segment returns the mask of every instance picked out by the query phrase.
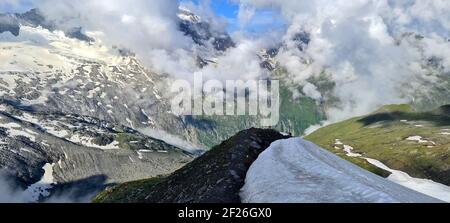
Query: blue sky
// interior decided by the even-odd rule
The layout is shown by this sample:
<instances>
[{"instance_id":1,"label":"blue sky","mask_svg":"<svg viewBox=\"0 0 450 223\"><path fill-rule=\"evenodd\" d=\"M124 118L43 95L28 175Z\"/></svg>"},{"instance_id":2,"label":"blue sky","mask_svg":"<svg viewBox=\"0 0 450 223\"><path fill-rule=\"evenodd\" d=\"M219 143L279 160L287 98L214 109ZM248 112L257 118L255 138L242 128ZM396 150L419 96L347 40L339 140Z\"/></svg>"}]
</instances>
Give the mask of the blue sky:
<instances>
[{"instance_id":1,"label":"blue sky","mask_svg":"<svg viewBox=\"0 0 450 223\"><path fill-rule=\"evenodd\" d=\"M241 27L238 22L239 4L236 3L236 1L228 0L209 0L210 4L216 15L221 16L227 18L229 24L228 31L234 31L240 29L242 29L248 32L253 33L263 32L269 30L280 30L285 28L284 22L281 18L278 13L272 10L268 9L257 10L252 20L248 22L245 27ZM30 3L34 0L20 0L21 4L17 6L6 4L0 4L0 12L22 12L28 10L32 7ZM198 4L200 0L178 0L181 1L190 1Z\"/></svg>"},{"instance_id":2,"label":"blue sky","mask_svg":"<svg viewBox=\"0 0 450 223\"><path fill-rule=\"evenodd\" d=\"M217 15L222 16L229 18L236 18L238 14L239 6L238 4L233 3L228 0L214 0L212 1L211 2L211 7L213 8Z\"/></svg>"},{"instance_id":3,"label":"blue sky","mask_svg":"<svg viewBox=\"0 0 450 223\"><path fill-rule=\"evenodd\" d=\"M20 3L20 5L16 5L9 3L8 2L8 1L1 3L0 4L0 13L3 12L23 12L28 10L32 8L31 4L32 0L21 0ZM0 0L1 1L3 0Z\"/></svg>"},{"instance_id":4,"label":"blue sky","mask_svg":"<svg viewBox=\"0 0 450 223\"><path fill-rule=\"evenodd\" d=\"M272 10L268 9L262 9L256 11L254 17L243 29L249 32L263 32L267 30L280 29L284 29L285 27L284 21L282 20L280 15L276 12ZM222 16L228 19L229 23L228 31L233 31L241 28L238 23L239 4L236 3L236 1L228 0L210 0L211 6L214 11L218 16ZM201 0L190 0L197 4Z\"/></svg>"}]
</instances>

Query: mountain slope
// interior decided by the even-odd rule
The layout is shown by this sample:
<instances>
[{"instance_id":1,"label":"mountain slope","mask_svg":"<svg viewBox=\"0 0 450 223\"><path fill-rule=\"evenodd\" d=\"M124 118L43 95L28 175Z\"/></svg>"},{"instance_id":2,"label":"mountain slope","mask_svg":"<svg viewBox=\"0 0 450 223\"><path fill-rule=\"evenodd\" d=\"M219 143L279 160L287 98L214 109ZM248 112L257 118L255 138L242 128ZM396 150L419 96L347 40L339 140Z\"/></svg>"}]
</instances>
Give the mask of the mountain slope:
<instances>
[{"instance_id":1,"label":"mountain slope","mask_svg":"<svg viewBox=\"0 0 450 223\"><path fill-rule=\"evenodd\" d=\"M93 32L88 35L96 41L85 41L86 37L79 36L80 29L76 28L68 31L60 31L48 22L36 11L31 11L18 18L19 15L11 15L19 22L20 33L16 36L7 31L0 33L0 95L3 99L30 106L39 111L53 113L58 112L88 116L119 124L148 133L155 129L164 133L176 136L197 146L212 147L241 130L260 126L259 118L250 116L234 117L224 117L178 116L171 114L170 101L171 96L167 90L173 80L167 75L153 72L151 67L146 67L131 53L126 53L125 49L107 48ZM299 135L310 125L319 123L324 117L321 106L308 97L293 100L293 95L286 85L282 85L281 100L282 111L280 124L275 129ZM183 10L179 15L181 24L186 24L185 34L190 36L201 35L199 57L210 58L222 53L223 47L234 47L229 36L212 30L206 22L198 20L194 14ZM216 49L212 46L205 46L212 42L225 42ZM221 41L222 36L225 40Z\"/></svg>"},{"instance_id":2,"label":"mountain slope","mask_svg":"<svg viewBox=\"0 0 450 223\"><path fill-rule=\"evenodd\" d=\"M26 201L39 201L50 195L53 190L61 194L68 191L76 191L82 197L101 189L107 185L151 177L172 172L192 160L193 155L157 139L149 137L137 131L127 127L85 116L56 113L42 113L34 111L29 107L22 107L3 101L0 105L0 169L7 174L14 183L22 190L33 187L37 188L27 192L29 195Z\"/></svg>"},{"instance_id":3,"label":"mountain slope","mask_svg":"<svg viewBox=\"0 0 450 223\"><path fill-rule=\"evenodd\" d=\"M358 160L358 162L365 162L362 168L367 168L367 161L360 158L369 158L377 160L389 168L402 171L413 177L419 178L430 179L441 184L450 185L450 146L450 117L445 106L439 109L428 112L415 112L413 108L408 105L393 105L386 106L369 115L355 118L324 127L309 135L305 138L350 161Z\"/></svg>"},{"instance_id":4,"label":"mountain slope","mask_svg":"<svg viewBox=\"0 0 450 223\"><path fill-rule=\"evenodd\" d=\"M252 165L247 173L246 182L241 193L242 201L254 203L304 203L379 203L440 202L430 197L389 181L362 169L317 146L312 143L299 138L275 141L268 149L264 151Z\"/></svg>"},{"instance_id":5,"label":"mountain slope","mask_svg":"<svg viewBox=\"0 0 450 223\"><path fill-rule=\"evenodd\" d=\"M141 181L126 183L113 188L108 189L97 196L95 202L115 203L132 202L183 203L240 203L239 191L244 184L245 175L249 167L262 151L268 147L274 141L289 137L281 134L273 130L251 129L243 131L212 149L203 155L179 170L166 177L159 177Z\"/></svg>"},{"instance_id":6,"label":"mountain slope","mask_svg":"<svg viewBox=\"0 0 450 223\"><path fill-rule=\"evenodd\" d=\"M280 85L280 119L277 125L271 127L278 131L291 133L293 135L302 135L303 133L309 126L314 125L325 119L325 115L323 111L322 105L318 104L313 99L306 97L302 97L294 99L293 95L288 86L281 82ZM237 132L251 128L261 128L261 117L255 116L243 115L241 116L194 116L184 120L188 123L195 127L199 141L208 146L211 147L218 144L218 140L222 141L231 137Z\"/></svg>"}]
</instances>

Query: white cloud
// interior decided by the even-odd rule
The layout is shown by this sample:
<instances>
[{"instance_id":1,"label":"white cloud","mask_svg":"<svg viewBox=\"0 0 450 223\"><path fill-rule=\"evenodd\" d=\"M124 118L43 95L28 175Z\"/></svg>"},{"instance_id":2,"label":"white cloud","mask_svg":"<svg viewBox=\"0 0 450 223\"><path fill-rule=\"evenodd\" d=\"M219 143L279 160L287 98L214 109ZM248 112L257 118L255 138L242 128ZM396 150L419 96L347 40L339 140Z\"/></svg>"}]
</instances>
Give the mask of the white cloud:
<instances>
[{"instance_id":1,"label":"white cloud","mask_svg":"<svg viewBox=\"0 0 450 223\"><path fill-rule=\"evenodd\" d=\"M208 0L203 0L196 4L189 1L165 0L100 0L96 1L86 0L37 0L34 5L40 8L48 18L57 21L59 25L68 27L81 26L88 31L101 31L102 42L110 46L117 46L129 49L134 53L153 70L159 73L167 73L177 78L190 79L195 72L204 72L206 77L214 77L220 79L247 78L254 78L264 73L259 66L259 60L256 54L262 47L262 41L251 41L237 33L234 40L237 41L237 47L222 54L206 56L217 57L205 59L216 59L219 63L208 66L202 70L196 66L196 54L203 50L200 46L195 45L190 37L184 35L179 29L179 20L177 16L180 7L187 9L200 16L201 20L209 23L212 30L220 32L226 29L227 19L216 16Z\"/></svg>"},{"instance_id":2,"label":"white cloud","mask_svg":"<svg viewBox=\"0 0 450 223\"><path fill-rule=\"evenodd\" d=\"M358 0L350 2L346 0L318 0L314 1L304 0L291 1L287 0L241 0L240 4L259 9L271 9L280 11L289 25L283 39L286 43L287 47L280 52L277 58L281 65L285 67L294 81L304 85L307 78L319 74L324 70L331 74L333 79L336 83L335 95L342 100L339 107L328 110L331 119L340 119L369 112L384 104L409 102L410 98L404 96L417 89L404 87L411 86L426 88L430 86L421 86L418 80L423 79L433 80L421 66L424 60L433 56L441 58L444 65L449 69L450 44L447 40L450 35L450 1L440 0L423 1L417 0L404 0L400 1L382 0ZM302 31L310 32L311 38L309 45L304 51L300 51L292 40L294 35ZM406 32L414 32L426 36L422 42L424 50L417 48L417 41L399 41Z\"/></svg>"},{"instance_id":3,"label":"white cloud","mask_svg":"<svg viewBox=\"0 0 450 223\"><path fill-rule=\"evenodd\" d=\"M303 92L306 96L311 97L311 98L316 100L320 100L322 97L321 93L317 90L317 87L310 83L306 83L304 87L303 88Z\"/></svg>"},{"instance_id":4,"label":"white cloud","mask_svg":"<svg viewBox=\"0 0 450 223\"><path fill-rule=\"evenodd\" d=\"M447 40L450 36L450 1L442 0L423 1L419 0L355 0L350 3L346 0L296 0L235 0L241 7L238 20L243 27L258 17L257 13L273 10L282 15L288 26L284 34L280 36L268 31L261 35L248 37L244 30L239 30L232 34L237 48L230 49L221 55L213 55L219 64L212 64L200 70L196 65L195 56L202 49L195 46L192 40L178 30L177 16L179 1L173 0L100 0L96 1L84 0L69 1L37 0L36 5L51 18L62 21L61 25L71 26L83 26L86 30L103 32L103 42L109 45L116 45L130 49L151 68L160 73L167 73L179 78L189 79L197 72L203 72L206 78L231 79L249 79L267 75L266 71L259 67L259 60L256 54L261 48L273 45L275 36L284 41L287 47L279 52L277 58L281 65L285 67L293 81L304 85L309 77L327 71L336 83L335 95L342 100L340 106L328 114L341 117L351 116L369 112L382 104L405 102L411 99L404 96L417 89L403 87L408 86L423 87L418 80L426 79L430 81L435 79L427 76L421 65L424 58L436 57L441 59L446 71L450 70L450 44ZM208 0L202 0L198 5L188 1L182 1L182 7L189 9L211 24L213 29L224 30L227 20L216 16ZM308 46L302 51L297 48L293 38L300 30L310 33L311 40ZM420 33L425 37L420 44L401 35L408 32ZM303 90L309 92L312 97L319 98L318 94L310 86ZM8 5L18 2L7 0Z\"/></svg>"},{"instance_id":5,"label":"white cloud","mask_svg":"<svg viewBox=\"0 0 450 223\"><path fill-rule=\"evenodd\" d=\"M81 26L85 31L101 32L100 37L103 43L109 46L117 46L128 49L135 53L146 65L160 69L170 67L175 63L187 63L182 56L184 56L190 52L193 45L193 41L179 30L177 17L179 2L175 0L98 0L94 1L88 0L62 0L58 1L52 0L38 0L33 2L35 7L39 7L48 19L56 21L60 27L64 27L68 28ZM162 71L166 72L170 71L174 75L181 75L187 71L186 69L182 70L168 69ZM168 56L165 61L153 57L160 52L164 53L160 57ZM153 62L165 62L165 64L153 64ZM194 67L195 63L191 62L190 67Z\"/></svg>"},{"instance_id":6,"label":"white cloud","mask_svg":"<svg viewBox=\"0 0 450 223\"><path fill-rule=\"evenodd\" d=\"M219 64L212 64L206 67L201 71L206 79L212 79L227 80L240 79L247 80L256 79L262 76L267 72L260 65L260 61L256 53L257 52L264 47L264 41L256 39L238 39L238 42L235 48L230 49L223 56L219 57Z\"/></svg>"},{"instance_id":7,"label":"white cloud","mask_svg":"<svg viewBox=\"0 0 450 223\"><path fill-rule=\"evenodd\" d=\"M27 201L25 196L23 196L22 190L13 182L12 182L10 178L11 178L9 174L7 174L5 170L0 169L0 202L3 203L23 203Z\"/></svg>"},{"instance_id":8,"label":"white cloud","mask_svg":"<svg viewBox=\"0 0 450 223\"><path fill-rule=\"evenodd\" d=\"M19 0L4 0L0 1L0 10L9 9L16 9L20 7L21 3L23 3L23 1Z\"/></svg>"}]
</instances>

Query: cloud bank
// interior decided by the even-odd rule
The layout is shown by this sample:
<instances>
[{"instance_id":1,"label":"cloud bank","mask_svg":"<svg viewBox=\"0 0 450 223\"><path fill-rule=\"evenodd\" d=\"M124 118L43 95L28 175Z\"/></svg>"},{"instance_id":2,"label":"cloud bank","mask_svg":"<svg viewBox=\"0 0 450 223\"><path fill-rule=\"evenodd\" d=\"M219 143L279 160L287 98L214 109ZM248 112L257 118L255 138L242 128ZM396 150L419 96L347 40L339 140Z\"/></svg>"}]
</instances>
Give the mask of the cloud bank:
<instances>
[{"instance_id":1,"label":"cloud bank","mask_svg":"<svg viewBox=\"0 0 450 223\"><path fill-rule=\"evenodd\" d=\"M268 76L268 72L259 66L260 60L256 54L260 49L270 47L282 42L286 46L282 48L276 58L280 65L288 71L291 82L301 84L302 93L319 101L325 100L314 84L308 82L309 78L325 73L337 84L332 95L340 99L339 103L327 111L331 120L337 120L369 112L384 104L401 103L409 102L416 91L427 92L429 86L438 80L424 65L424 61L436 57L443 66L443 73L450 71L450 6L450 2L445 0L432 0L428 1L414 0L355 0L350 3L346 0L232 0L241 6L236 19L241 28L231 35L237 46L220 54L212 55L218 63L207 66L201 69L196 66L196 54L203 49L179 30L177 13L181 3L176 0L74 0L35 0L34 6L40 8L49 18L59 22L60 26L74 27L81 26L88 31L102 31L99 37L107 45L115 45L134 51L142 61L158 73L167 73L175 77L191 80L195 73L202 72L205 79L251 79ZM181 7L189 9L211 24L213 29L226 30L226 19L216 16L208 0L204 0L197 3L182 1ZM285 31L267 29L258 34L249 35L246 29L250 23L272 24L269 18L274 15L281 15L286 25ZM301 49L297 48L296 35L302 32L308 33L309 43ZM3 4L18 5L19 0L8 0Z\"/></svg>"},{"instance_id":2,"label":"cloud bank","mask_svg":"<svg viewBox=\"0 0 450 223\"><path fill-rule=\"evenodd\" d=\"M283 48L277 58L280 63L291 75L292 81L305 84L304 93L314 98L318 95L306 81L310 77L324 72L330 75L336 84L334 95L341 99L340 106L328 110L329 118L337 120L369 112L384 104L403 103L412 100L406 95L411 95L411 91L426 87L421 85L420 81L426 80L427 84L437 80L422 66L425 60L434 56L440 58L445 67L445 71L449 72L450 45L447 40L450 36L450 2L443 0L422 1L416 0L393 1L389 0L358 0L350 2L345 0L318 0L314 1L304 0L291 1L287 0L240 0L241 8L247 12L250 8L279 10L289 25L283 39L288 47ZM306 32L310 34L310 43L303 51L295 47L294 36L300 32ZM423 40L419 41L405 34L411 32L424 36ZM417 87L408 89L407 85Z\"/></svg>"}]
</instances>

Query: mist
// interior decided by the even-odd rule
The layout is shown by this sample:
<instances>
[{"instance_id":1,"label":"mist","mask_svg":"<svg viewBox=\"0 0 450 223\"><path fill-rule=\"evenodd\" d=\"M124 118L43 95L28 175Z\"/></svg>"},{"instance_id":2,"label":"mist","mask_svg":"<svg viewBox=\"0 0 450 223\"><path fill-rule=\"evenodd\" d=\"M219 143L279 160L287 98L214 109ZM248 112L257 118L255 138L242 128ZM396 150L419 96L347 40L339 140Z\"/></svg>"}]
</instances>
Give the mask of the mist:
<instances>
[{"instance_id":1,"label":"mist","mask_svg":"<svg viewBox=\"0 0 450 223\"><path fill-rule=\"evenodd\" d=\"M1 170L0 171L0 203L23 203L27 202L27 201L26 197L24 197L20 188L11 179L10 175L8 175L5 171Z\"/></svg>"},{"instance_id":2,"label":"mist","mask_svg":"<svg viewBox=\"0 0 450 223\"><path fill-rule=\"evenodd\" d=\"M412 100L410 92L430 88L422 83L430 84L437 80L423 67L424 61L434 56L441 59L445 67L444 72L449 70L450 43L446 40L450 37L450 15L447 11L450 7L450 2L441 0L425 1L416 1L412 0L396 1L383 0L379 1L363 0L349 2L342 0L293 1L283 0L240 0L241 8L248 10L252 7L256 9L271 9L280 12L287 22L288 27L283 37L287 47L283 48L277 57L278 62L287 70L293 82L308 86L302 90L305 95L315 99L320 96L306 80L311 77L324 73L329 74L336 85L333 95L340 99L339 105L328 110L328 116L331 121L338 121L349 117L369 113L384 104L407 103ZM306 32L310 34L311 41L303 51L297 49L292 41L294 35L300 32ZM405 33L421 34L424 38L420 42L409 36L405 36Z\"/></svg>"},{"instance_id":3,"label":"mist","mask_svg":"<svg viewBox=\"0 0 450 223\"><path fill-rule=\"evenodd\" d=\"M0 169L0 203L27 203L34 202L30 196L23 188L13 181L13 176L7 173L7 171ZM43 199L38 202L49 203L89 203L93 200L91 199L101 191L93 189L83 191L76 187L71 187L61 188L53 192L50 196Z\"/></svg>"}]
</instances>

